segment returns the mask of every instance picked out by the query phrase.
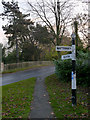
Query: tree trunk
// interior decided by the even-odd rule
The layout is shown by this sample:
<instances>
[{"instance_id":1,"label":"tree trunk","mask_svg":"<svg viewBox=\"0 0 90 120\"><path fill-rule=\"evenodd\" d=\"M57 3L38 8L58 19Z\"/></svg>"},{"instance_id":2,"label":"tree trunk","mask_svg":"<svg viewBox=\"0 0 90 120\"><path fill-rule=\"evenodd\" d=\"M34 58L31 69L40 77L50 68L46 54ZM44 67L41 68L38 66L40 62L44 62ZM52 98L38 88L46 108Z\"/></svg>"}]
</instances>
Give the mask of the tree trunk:
<instances>
[{"instance_id":1,"label":"tree trunk","mask_svg":"<svg viewBox=\"0 0 90 120\"><path fill-rule=\"evenodd\" d=\"M57 31L56 35L57 33L56 39L58 47L60 44L59 33L60 35L60 4L59 0L57 1L57 5L56 8L57 6L56 17L56 33ZM58 53L58 60L60 60L60 51L56 53Z\"/></svg>"},{"instance_id":2,"label":"tree trunk","mask_svg":"<svg viewBox=\"0 0 90 120\"><path fill-rule=\"evenodd\" d=\"M57 45L60 46L60 42L59 33L59 27L57 25L57 38L56 36ZM60 51L57 51L58 55L58 60L60 60L61 54L60 56Z\"/></svg>"},{"instance_id":3,"label":"tree trunk","mask_svg":"<svg viewBox=\"0 0 90 120\"><path fill-rule=\"evenodd\" d=\"M76 58L78 55L77 51L78 45L78 22L76 21L75 20L74 25L76 37Z\"/></svg>"},{"instance_id":4,"label":"tree trunk","mask_svg":"<svg viewBox=\"0 0 90 120\"><path fill-rule=\"evenodd\" d=\"M18 44L18 40L16 38L16 63L19 63L19 53Z\"/></svg>"}]
</instances>

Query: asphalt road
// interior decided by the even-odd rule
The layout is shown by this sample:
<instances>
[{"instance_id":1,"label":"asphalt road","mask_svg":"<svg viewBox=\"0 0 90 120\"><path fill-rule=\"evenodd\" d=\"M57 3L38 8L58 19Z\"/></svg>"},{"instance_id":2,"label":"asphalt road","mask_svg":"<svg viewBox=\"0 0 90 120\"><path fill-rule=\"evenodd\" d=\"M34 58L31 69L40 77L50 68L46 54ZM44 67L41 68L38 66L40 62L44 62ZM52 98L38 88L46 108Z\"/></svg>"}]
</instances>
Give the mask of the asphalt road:
<instances>
[{"instance_id":1,"label":"asphalt road","mask_svg":"<svg viewBox=\"0 0 90 120\"><path fill-rule=\"evenodd\" d=\"M16 82L26 79L33 77L46 77L54 73L55 71L55 67L53 66L45 66L47 67L36 68L23 71L21 71L14 73L3 74L2 77L2 85L5 85Z\"/></svg>"}]
</instances>

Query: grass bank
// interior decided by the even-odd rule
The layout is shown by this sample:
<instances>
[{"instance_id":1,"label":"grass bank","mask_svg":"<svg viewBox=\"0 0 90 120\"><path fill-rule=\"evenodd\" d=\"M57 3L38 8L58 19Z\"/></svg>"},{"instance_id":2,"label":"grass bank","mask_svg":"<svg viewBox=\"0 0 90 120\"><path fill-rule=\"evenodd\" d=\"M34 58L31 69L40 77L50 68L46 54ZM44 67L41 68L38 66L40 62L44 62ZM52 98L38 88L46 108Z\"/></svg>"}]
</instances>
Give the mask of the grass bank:
<instances>
[{"instance_id":1,"label":"grass bank","mask_svg":"<svg viewBox=\"0 0 90 120\"><path fill-rule=\"evenodd\" d=\"M73 107L72 108L71 93L71 84L69 81L68 83L58 80L58 79L55 74L52 75L47 77L45 81L45 85L46 83L48 94L49 92L50 99L49 103L50 103L57 118L62 118L60 119L69 118L88 118L88 98L87 100L88 93L86 88L83 88L78 86L77 89L77 106Z\"/></svg>"},{"instance_id":2,"label":"grass bank","mask_svg":"<svg viewBox=\"0 0 90 120\"><path fill-rule=\"evenodd\" d=\"M51 66L50 65L46 65L42 64L43 65L33 65L29 67L23 68L19 68L15 69L7 70L3 72L2 73L2 74L9 73L14 73L15 72L22 71L35 68L47 66Z\"/></svg>"},{"instance_id":3,"label":"grass bank","mask_svg":"<svg viewBox=\"0 0 90 120\"><path fill-rule=\"evenodd\" d=\"M32 94L33 96L34 89L36 78L31 78L29 79L23 80L18 82L3 86L2 87L2 117L5 118L27 118L29 114L30 110L30 108L31 102L33 98Z\"/></svg>"}]
</instances>

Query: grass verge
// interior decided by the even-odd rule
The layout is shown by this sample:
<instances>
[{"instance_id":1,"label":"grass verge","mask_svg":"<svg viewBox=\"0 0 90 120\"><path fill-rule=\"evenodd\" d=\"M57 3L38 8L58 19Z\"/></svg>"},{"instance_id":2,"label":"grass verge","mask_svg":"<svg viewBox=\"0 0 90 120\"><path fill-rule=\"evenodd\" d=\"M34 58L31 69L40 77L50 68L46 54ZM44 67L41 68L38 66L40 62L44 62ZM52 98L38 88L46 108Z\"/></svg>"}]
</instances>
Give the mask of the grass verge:
<instances>
[{"instance_id":1,"label":"grass verge","mask_svg":"<svg viewBox=\"0 0 90 120\"><path fill-rule=\"evenodd\" d=\"M2 118L27 118L29 114L30 110L30 108L31 102L33 98L32 94L33 96L34 89L36 78L32 78L24 80L18 82L3 86L2 87Z\"/></svg>"},{"instance_id":2,"label":"grass verge","mask_svg":"<svg viewBox=\"0 0 90 120\"><path fill-rule=\"evenodd\" d=\"M22 71L35 68L47 66L51 66L50 65L46 65L42 64L43 65L33 65L29 67L23 68L19 68L15 69L7 70L3 72L2 73L2 74L9 73L14 73L15 72Z\"/></svg>"},{"instance_id":3,"label":"grass verge","mask_svg":"<svg viewBox=\"0 0 90 120\"><path fill-rule=\"evenodd\" d=\"M56 117L59 118L63 119L64 118L88 118L88 103L87 96L88 94L86 89L81 87L78 87L77 90L77 106L72 107L71 94L71 85L69 81L68 83L58 80L58 79L55 74L52 75L47 77L45 81L45 85L46 83L48 94L49 92L50 99L49 103L50 103L52 107Z\"/></svg>"}]
</instances>

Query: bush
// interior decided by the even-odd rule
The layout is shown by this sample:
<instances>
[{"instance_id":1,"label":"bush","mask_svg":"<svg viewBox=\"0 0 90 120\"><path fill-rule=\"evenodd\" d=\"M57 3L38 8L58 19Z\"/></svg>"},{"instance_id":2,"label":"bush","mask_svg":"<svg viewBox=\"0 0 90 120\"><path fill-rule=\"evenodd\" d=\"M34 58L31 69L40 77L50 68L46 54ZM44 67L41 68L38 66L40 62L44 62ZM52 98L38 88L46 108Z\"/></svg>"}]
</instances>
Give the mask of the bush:
<instances>
[{"instance_id":1,"label":"bush","mask_svg":"<svg viewBox=\"0 0 90 120\"><path fill-rule=\"evenodd\" d=\"M86 63L82 61L84 60L77 60L76 65L76 69L77 83L78 85L82 85L89 86L90 82L89 81L89 69L88 64L84 64Z\"/></svg>"},{"instance_id":2,"label":"bush","mask_svg":"<svg viewBox=\"0 0 90 120\"><path fill-rule=\"evenodd\" d=\"M89 59L89 52L86 52L86 53L82 51L78 51L78 56L77 57L81 59Z\"/></svg>"},{"instance_id":3,"label":"bush","mask_svg":"<svg viewBox=\"0 0 90 120\"><path fill-rule=\"evenodd\" d=\"M60 60L60 61L57 60L53 63L55 63L55 67L56 67L55 71L57 76L60 80L70 81L71 76L71 72L72 68L71 61L70 60L66 60L64 61Z\"/></svg>"},{"instance_id":4,"label":"bush","mask_svg":"<svg viewBox=\"0 0 90 120\"><path fill-rule=\"evenodd\" d=\"M72 67L72 61L70 60L63 60L65 61L59 60L61 61L56 60L54 61L56 69L56 71L55 69L56 74L59 79L60 80L67 81L65 82L71 81L71 77ZM89 84L88 73L89 75L88 64L84 64L86 63L82 61L84 60L79 60L79 58L76 62L76 71L77 85L83 85L88 86Z\"/></svg>"}]
</instances>

